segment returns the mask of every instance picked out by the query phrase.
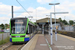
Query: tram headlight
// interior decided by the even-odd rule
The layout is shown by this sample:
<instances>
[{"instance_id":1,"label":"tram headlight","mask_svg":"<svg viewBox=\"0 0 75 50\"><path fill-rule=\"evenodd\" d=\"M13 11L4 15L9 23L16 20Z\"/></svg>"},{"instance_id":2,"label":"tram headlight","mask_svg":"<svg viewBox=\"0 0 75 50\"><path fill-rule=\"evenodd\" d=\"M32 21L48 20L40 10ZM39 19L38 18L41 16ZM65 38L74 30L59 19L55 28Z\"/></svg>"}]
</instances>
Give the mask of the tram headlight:
<instances>
[{"instance_id":1,"label":"tram headlight","mask_svg":"<svg viewBox=\"0 0 75 50\"><path fill-rule=\"evenodd\" d=\"M11 35L10 36L11 38Z\"/></svg>"},{"instance_id":2,"label":"tram headlight","mask_svg":"<svg viewBox=\"0 0 75 50\"><path fill-rule=\"evenodd\" d=\"M25 37L28 37L28 35L25 35Z\"/></svg>"}]
</instances>

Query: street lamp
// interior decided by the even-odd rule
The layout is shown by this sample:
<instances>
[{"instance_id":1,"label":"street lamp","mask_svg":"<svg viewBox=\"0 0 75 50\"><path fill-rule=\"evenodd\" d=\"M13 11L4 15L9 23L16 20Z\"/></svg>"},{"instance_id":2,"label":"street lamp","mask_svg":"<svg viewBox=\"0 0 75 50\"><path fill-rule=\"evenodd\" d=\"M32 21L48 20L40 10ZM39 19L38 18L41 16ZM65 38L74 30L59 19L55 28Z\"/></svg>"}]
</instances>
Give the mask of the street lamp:
<instances>
[{"instance_id":1,"label":"street lamp","mask_svg":"<svg viewBox=\"0 0 75 50\"><path fill-rule=\"evenodd\" d=\"M59 3L49 3L49 5L57 5L61 3Z\"/></svg>"},{"instance_id":2,"label":"street lamp","mask_svg":"<svg viewBox=\"0 0 75 50\"><path fill-rule=\"evenodd\" d=\"M50 13L50 24L51 24L50 30L51 29L51 45L52 45L52 38L53 37L52 34L53 34L53 30L52 30L52 14L67 14L68 12L52 12ZM56 39L57 39L57 34L56 34ZM56 32L57 33L57 32Z\"/></svg>"},{"instance_id":3,"label":"street lamp","mask_svg":"<svg viewBox=\"0 0 75 50\"><path fill-rule=\"evenodd\" d=\"M55 5L61 4L59 3L49 3L49 5L54 5L54 11L55 23L55 36L57 37L57 33L56 28L56 21L55 10ZM56 42L57 40L57 39L56 37Z\"/></svg>"}]
</instances>

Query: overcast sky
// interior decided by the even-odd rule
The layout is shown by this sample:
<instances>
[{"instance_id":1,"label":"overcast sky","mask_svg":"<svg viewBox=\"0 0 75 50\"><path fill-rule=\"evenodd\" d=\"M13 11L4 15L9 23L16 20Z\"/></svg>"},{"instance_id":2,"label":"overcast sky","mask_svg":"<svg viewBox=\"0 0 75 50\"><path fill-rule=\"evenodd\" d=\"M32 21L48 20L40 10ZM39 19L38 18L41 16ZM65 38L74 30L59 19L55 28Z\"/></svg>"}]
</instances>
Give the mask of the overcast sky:
<instances>
[{"instance_id":1,"label":"overcast sky","mask_svg":"<svg viewBox=\"0 0 75 50\"><path fill-rule=\"evenodd\" d=\"M23 17L27 16L27 17L31 15L32 17L33 15L33 17L32 21L36 21L34 20L44 18L49 17L45 15L49 15L51 14L49 13L54 11L54 7L53 5L49 5L49 3L60 3L60 4L55 6L56 9L55 10L57 12L69 12L69 14L56 14L56 17L57 19L61 17L62 19L66 18L64 19L68 21L69 20L75 20L75 12L74 14L75 10L75 0L18 0L27 11L32 12L31 14L30 12L30 15L27 13L26 12L17 2L16 0L0 0L0 24L3 23L9 23L9 22L11 18L11 7L13 4L14 8L14 12L24 12L22 13L14 13L14 17L16 18L17 17ZM54 18L54 15L51 16Z\"/></svg>"}]
</instances>

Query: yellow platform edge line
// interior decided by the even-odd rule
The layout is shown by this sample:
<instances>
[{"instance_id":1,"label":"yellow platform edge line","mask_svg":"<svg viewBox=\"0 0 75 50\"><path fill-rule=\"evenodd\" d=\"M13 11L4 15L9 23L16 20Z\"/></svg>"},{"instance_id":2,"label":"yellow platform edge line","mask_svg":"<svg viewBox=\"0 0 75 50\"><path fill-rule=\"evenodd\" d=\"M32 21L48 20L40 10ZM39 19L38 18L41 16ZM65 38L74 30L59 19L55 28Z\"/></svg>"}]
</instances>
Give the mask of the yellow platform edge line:
<instances>
[{"instance_id":1,"label":"yellow platform edge line","mask_svg":"<svg viewBox=\"0 0 75 50\"><path fill-rule=\"evenodd\" d=\"M70 37L65 35L57 34L58 35L64 37L73 41L75 41L75 38Z\"/></svg>"}]
</instances>

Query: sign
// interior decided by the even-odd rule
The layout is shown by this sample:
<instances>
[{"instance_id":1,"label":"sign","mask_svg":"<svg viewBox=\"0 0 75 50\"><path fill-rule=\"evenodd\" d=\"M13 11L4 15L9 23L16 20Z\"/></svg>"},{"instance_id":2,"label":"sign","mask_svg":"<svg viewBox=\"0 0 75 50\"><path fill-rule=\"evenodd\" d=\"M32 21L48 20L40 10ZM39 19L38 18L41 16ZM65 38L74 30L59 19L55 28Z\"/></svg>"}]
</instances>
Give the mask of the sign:
<instances>
[{"instance_id":1,"label":"sign","mask_svg":"<svg viewBox=\"0 0 75 50\"><path fill-rule=\"evenodd\" d=\"M16 24L23 24L23 22L13 22Z\"/></svg>"},{"instance_id":2,"label":"sign","mask_svg":"<svg viewBox=\"0 0 75 50\"><path fill-rule=\"evenodd\" d=\"M18 24L23 24L23 20L17 20L13 23Z\"/></svg>"}]
</instances>

